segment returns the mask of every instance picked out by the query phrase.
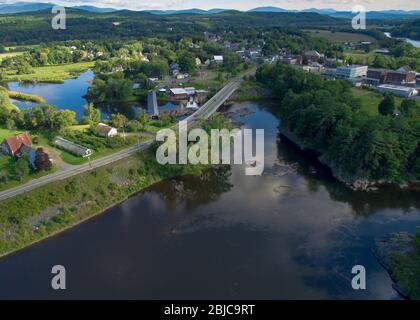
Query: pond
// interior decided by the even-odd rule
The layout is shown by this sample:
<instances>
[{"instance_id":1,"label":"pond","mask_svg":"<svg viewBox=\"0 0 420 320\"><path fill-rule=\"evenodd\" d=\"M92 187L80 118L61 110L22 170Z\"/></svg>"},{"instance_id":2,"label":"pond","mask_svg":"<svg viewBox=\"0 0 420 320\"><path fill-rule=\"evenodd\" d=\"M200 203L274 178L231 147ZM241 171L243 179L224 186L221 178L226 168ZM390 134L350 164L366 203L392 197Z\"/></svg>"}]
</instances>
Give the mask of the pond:
<instances>
[{"instance_id":1,"label":"pond","mask_svg":"<svg viewBox=\"0 0 420 320\"><path fill-rule=\"evenodd\" d=\"M80 74L77 78L65 80L62 84L39 83L35 84L28 84L17 82L12 82L8 83L9 90L18 91L43 97L47 103L55 106L59 109L68 109L75 112L78 122L83 117L84 107L88 102L84 97L88 90L90 83L94 77L94 71L87 71ZM134 118L137 113L137 108L141 108L146 109L146 106L139 103L127 102L119 103L103 103L97 106L101 111L101 115L102 119L108 119L112 113L121 113L125 115L130 119ZM30 108L37 105L37 103L13 100L11 101L21 109ZM169 102L159 106L161 110L165 110L177 108L177 106Z\"/></svg>"}]
</instances>

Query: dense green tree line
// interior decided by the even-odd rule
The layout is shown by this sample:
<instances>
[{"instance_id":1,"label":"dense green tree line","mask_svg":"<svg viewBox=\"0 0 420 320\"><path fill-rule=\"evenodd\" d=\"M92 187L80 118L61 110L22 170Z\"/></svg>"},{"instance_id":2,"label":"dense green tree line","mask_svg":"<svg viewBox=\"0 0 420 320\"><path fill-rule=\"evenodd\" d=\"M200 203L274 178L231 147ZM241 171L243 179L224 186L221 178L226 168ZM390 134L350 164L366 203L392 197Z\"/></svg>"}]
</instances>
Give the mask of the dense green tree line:
<instances>
[{"instance_id":1,"label":"dense green tree line","mask_svg":"<svg viewBox=\"0 0 420 320\"><path fill-rule=\"evenodd\" d=\"M0 125L5 125L11 129L17 128L27 130L45 130L57 132L60 132L76 123L75 114L73 111L67 110L58 110L53 106L44 104L46 105L36 106L21 111L17 110L7 110L0 107Z\"/></svg>"},{"instance_id":2,"label":"dense green tree line","mask_svg":"<svg viewBox=\"0 0 420 320\"><path fill-rule=\"evenodd\" d=\"M374 116L361 111L361 101L352 94L350 84L342 81L325 80L316 75L306 73L289 66L279 64L272 67L268 66L261 66L257 72L257 80L271 88L280 101L278 109L282 122L282 128L290 133L293 138L307 147L320 152L322 160L330 166L340 179L353 182L357 179L367 179L371 181L383 181L401 183L408 181L420 180L420 110L417 104L408 101L403 103L400 116L388 115L380 115Z\"/></svg>"}]
</instances>

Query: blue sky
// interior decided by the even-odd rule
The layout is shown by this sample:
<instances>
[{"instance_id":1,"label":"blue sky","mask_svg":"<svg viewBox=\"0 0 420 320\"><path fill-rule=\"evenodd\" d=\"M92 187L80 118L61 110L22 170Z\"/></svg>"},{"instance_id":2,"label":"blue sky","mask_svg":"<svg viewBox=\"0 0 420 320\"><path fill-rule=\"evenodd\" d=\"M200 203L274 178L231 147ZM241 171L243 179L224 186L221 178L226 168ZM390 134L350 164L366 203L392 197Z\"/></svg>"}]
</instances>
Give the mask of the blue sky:
<instances>
[{"instance_id":1,"label":"blue sky","mask_svg":"<svg viewBox=\"0 0 420 320\"><path fill-rule=\"evenodd\" d=\"M356 5L363 5L368 10L383 10L387 9L410 10L420 10L420 1L416 0L252 0L158 0L15 0L0 0L0 3L33 2L51 2L66 5L81 5L86 4L101 7L127 8L136 10L147 9L174 9L197 8L207 9L216 8L230 8L244 10L262 6L274 6L289 9L322 8L333 8L343 10L350 10Z\"/></svg>"}]
</instances>

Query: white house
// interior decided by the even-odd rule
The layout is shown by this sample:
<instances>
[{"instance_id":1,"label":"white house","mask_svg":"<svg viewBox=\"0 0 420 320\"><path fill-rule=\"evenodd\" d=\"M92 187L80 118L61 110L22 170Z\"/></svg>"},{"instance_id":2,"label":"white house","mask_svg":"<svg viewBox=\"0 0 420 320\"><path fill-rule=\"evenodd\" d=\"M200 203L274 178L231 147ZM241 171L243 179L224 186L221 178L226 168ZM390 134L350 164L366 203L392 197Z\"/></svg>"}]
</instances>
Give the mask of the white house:
<instances>
[{"instance_id":1,"label":"white house","mask_svg":"<svg viewBox=\"0 0 420 320\"><path fill-rule=\"evenodd\" d=\"M414 88L401 86L386 84L382 84L384 85L380 85L377 87L377 91L381 93L390 93L396 96L402 97L404 98L408 98L412 97L417 96L418 92L419 91Z\"/></svg>"},{"instance_id":2,"label":"white house","mask_svg":"<svg viewBox=\"0 0 420 320\"><path fill-rule=\"evenodd\" d=\"M219 55L215 55L213 58L214 61L218 63L223 63L224 59L223 60L223 56Z\"/></svg>"},{"instance_id":3,"label":"white house","mask_svg":"<svg viewBox=\"0 0 420 320\"><path fill-rule=\"evenodd\" d=\"M114 137L118 135L118 133L117 129L105 124L101 123L99 123L96 127L97 132L99 136L106 137Z\"/></svg>"}]
</instances>

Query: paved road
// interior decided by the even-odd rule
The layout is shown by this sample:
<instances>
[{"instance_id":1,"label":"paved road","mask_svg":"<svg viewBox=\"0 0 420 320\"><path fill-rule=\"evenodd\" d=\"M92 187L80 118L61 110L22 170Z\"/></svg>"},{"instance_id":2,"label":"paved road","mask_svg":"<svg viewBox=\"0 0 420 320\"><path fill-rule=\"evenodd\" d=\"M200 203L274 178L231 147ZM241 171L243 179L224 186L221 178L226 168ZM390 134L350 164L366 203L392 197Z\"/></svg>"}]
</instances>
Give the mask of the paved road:
<instances>
[{"instance_id":1,"label":"paved road","mask_svg":"<svg viewBox=\"0 0 420 320\"><path fill-rule=\"evenodd\" d=\"M149 141L121 151L80 166L73 166L66 169L31 181L23 185L1 192L0 193L0 201L11 198L55 181L63 180L68 178L115 162L131 156L150 147L153 144L154 140ZM230 82L214 96L209 100L197 111L186 119L189 126L194 124L200 119L205 119L211 116L239 87L243 77L239 77L234 79Z\"/></svg>"}]
</instances>

